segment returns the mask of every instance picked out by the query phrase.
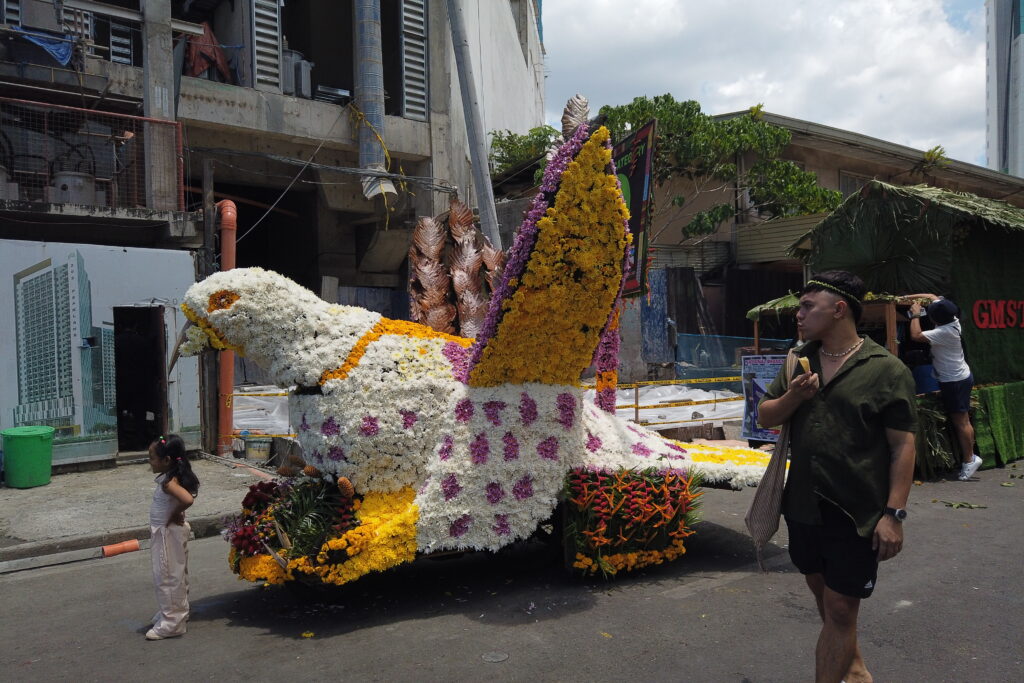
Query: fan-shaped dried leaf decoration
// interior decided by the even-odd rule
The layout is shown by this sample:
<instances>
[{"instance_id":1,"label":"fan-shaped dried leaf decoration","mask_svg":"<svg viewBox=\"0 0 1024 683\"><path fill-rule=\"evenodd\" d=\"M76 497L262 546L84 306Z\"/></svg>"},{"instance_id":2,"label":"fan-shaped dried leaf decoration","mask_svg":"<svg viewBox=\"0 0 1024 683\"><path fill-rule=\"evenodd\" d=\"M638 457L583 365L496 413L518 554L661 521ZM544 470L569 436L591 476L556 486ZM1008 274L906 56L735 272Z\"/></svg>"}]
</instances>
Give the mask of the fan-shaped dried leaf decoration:
<instances>
[{"instance_id":1,"label":"fan-shaped dried leaf decoration","mask_svg":"<svg viewBox=\"0 0 1024 683\"><path fill-rule=\"evenodd\" d=\"M579 93L568 100L563 113L562 120L562 135L565 140L570 139L578 127L588 121L589 117L589 101Z\"/></svg>"},{"instance_id":2,"label":"fan-shaped dried leaf decoration","mask_svg":"<svg viewBox=\"0 0 1024 683\"><path fill-rule=\"evenodd\" d=\"M434 330L448 334L456 334L454 323L457 311L454 305L447 303L443 305L429 310L423 322Z\"/></svg>"},{"instance_id":3,"label":"fan-shaped dried leaf decoration","mask_svg":"<svg viewBox=\"0 0 1024 683\"><path fill-rule=\"evenodd\" d=\"M440 261L447 237L442 224L430 217L421 217L418 223L412 237L413 245L421 254L428 258Z\"/></svg>"},{"instance_id":4,"label":"fan-shaped dried leaf decoration","mask_svg":"<svg viewBox=\"0 0 1024 683\"><path fill-rule=\"evenodd\" d=\"M410 320L414 322L422 322L423 313L420 307L419 300L422 293L422 287L419 282L416 273L415 263L418 256L418 250L413 246L411 246L408 253L408 287Z\"/></svg>"},{"instance_id":5,"label":"fan-shaped dried leaf decoration","mask_svg":"<svg viewBox=\"0 0 1024 683\"><path fill-rule=\"evenodd\" d=\"M487 272L487 280L491 292L496 291L501 281L506 260L506 255L504 251L495 248L485 236L483 240L482 253L483 259Z\"/></svg>"},{"instance_id":6,"label":"fan-shaped dried leaf decoration","mask_svg":"<svg viewBox=\"0 0 1024 683\"><path fill-rule=\"evenodd\" d=\"M455 246L450 256L451 275L458 307L460 335L467 337L475 337L482 325L486 314L486 299L482 277L483 255L477 246L479 232L474 225L472 211L463 203L453 200L450 205L449 226L455 241Z\"/></svg>"},{"instance_id":7,"label":"fan-shaped dried leaf decoration","mask_svg":"<svg viewBox=\"0 0 1024 683\"><path fill-rule=\"evenodd\" d=\"M472 210L465 204L457 200L450 201L449 222L449 228L454 239L458 241L476 233L476 229L474 223Z\"/></svg>"},{"instance_id":8,"label":"fan-shaped dried leaf decoration","mask_svg":"<svg viewBox=\"0 0 1024 683\"><path fill-rule=\"evenodd\" d=\"M454 309L449 302L449 292L451 285L449 274L442 261L443 252L448 234L440 222L428 217L423 217L418 221L413 233L410 255L410 269L409 288L411 317L418 322L425 324L440 332L454 334ZM440 313L433 313L433 309L440 309Z\"/></svg>"}]
</instances>

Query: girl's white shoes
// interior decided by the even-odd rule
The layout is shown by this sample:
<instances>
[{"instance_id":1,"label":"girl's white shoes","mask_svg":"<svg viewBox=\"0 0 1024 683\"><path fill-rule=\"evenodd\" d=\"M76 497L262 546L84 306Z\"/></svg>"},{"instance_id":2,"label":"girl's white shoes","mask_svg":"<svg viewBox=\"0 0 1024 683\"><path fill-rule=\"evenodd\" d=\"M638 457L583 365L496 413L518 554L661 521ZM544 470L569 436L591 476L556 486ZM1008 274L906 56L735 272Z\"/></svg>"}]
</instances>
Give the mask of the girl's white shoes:
<instances>
[{"instance_id":1,"label":"girl's white shoes","mask_svg":"<svg viewBox=\"0 0 1024 683\"><path fill-rule=\"evenodd\" d=\"M154 628L150 628L145 635L146 639L152 641L165 639L170 638L178 637L183 636L185 632L178 633L166 635L162 635L157 632Z\"/></svg>"}]
</instances>

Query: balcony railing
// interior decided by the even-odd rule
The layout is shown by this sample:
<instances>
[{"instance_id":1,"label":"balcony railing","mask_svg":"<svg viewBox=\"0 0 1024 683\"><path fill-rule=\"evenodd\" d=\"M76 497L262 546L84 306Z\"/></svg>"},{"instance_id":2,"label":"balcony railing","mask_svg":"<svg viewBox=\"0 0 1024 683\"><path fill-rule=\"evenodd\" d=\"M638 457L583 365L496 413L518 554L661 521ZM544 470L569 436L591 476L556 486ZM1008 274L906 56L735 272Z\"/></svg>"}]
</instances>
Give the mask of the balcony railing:
<instances>
[{"instance_id":1,"label":"balcony railing","mask_svg":"<svg viewBox=\"0 0 1024 683\"><path fill-rule=\"evenodd\" d=\"M156 210L184 210L184 193L181 125L176 122L0 97L0 199L53 203L65 203L116 208L144 208Z\"/></svg>"}]
</instances>

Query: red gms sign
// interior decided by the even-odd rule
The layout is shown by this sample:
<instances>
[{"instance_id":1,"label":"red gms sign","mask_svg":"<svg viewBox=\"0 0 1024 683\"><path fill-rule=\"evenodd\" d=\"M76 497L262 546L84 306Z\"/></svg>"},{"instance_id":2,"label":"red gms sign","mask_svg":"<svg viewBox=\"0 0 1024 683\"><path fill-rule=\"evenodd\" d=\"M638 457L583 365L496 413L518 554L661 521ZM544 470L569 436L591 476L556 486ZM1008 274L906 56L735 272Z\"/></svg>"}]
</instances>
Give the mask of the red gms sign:
<instances>
[{"instance_id":1,"label":"red gms sign","mask_svg":"<svg viewBox=\"0 0 1024 683\"><path fill-rule=\"evenodd\" d=\"M1000 329L1020 327L1024 327L1024 300L975 300L972 312L974 325L980 329Z\"/></svg>"}]
</instances>

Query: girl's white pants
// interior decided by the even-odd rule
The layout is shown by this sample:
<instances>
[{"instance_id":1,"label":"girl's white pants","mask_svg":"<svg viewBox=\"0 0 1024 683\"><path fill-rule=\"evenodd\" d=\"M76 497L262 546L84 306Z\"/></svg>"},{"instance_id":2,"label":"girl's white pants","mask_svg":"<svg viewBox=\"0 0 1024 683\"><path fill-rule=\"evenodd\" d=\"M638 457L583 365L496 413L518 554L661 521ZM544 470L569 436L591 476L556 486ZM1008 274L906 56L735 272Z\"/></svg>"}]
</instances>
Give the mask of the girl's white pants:
<instances>
[{"instance_id":1,"label":"girl's white pants","mask_svg":"<svg viewBox=\"0 0 1024 683\"><path fill-rule=\"evenodd\" d=\"M159 611L154 618L153 629L160 635L165 637L185 633L189 609L188 593L187 544L190 533L190 526L186 523L182 525L151 526L151 552L154 582Z\"/></svg>"}]
</instances>

